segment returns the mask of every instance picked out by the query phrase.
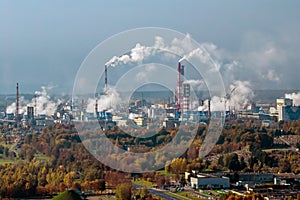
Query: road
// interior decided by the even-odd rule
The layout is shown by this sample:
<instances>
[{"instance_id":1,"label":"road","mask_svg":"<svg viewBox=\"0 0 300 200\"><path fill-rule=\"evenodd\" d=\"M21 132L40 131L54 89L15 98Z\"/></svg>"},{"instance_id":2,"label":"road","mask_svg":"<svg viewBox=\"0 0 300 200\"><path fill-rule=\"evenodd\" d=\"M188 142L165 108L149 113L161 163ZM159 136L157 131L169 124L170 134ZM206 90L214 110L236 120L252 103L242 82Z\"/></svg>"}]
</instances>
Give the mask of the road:
<instances>
[{"instance_id":1,"label":"road","mask_svg":"<svg viewBox=\"0 0 300 200\"><path fill-rule=\"evenodd\" d=\"M181 199L176 197L166 194L168 193L164 193L166 192L162 190L158 190L156 189L151 188L149 189L148 190L150 194L158 196L163 198L167 200L179 200Z\"/></svg>"},{"instance_id":2,"label":"road","mask_svg":"<svg viewBox=\"0 0 300 200\"><path fill-rule=\"evenodd\" d=\"M155 195L159 197L163 198L167 200L180 200L180 198L177 198L173 196L169 195L163 190L156 189L152 188L148 188L149 193L153 195ZM142 186L140 185L135 184L135 188L138 189L142 188Z\"/></svg>"}]
</instances>

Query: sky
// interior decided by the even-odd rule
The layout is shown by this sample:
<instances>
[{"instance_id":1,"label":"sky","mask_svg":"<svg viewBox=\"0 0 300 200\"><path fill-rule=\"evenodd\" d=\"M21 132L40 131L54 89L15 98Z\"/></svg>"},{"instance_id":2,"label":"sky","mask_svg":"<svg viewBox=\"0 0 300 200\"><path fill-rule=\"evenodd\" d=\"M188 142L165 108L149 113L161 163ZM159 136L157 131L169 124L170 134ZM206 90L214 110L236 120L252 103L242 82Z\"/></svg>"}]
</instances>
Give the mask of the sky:
<instances>
[{"instance_id":1,"label":"sky","mask_svg":"<svg viewBox=\"0 0 300 200\"><path fill-rule=\"evenodd\" d=\"M299 76L300 68L299 64L300 58L300 1L258 0L247 1L185 0L165 0L161 1L121 0L63 0L0 0L0 94L10 94L15 92L15 84L19 81L21 93L33 93L42 86L52 86L54 92L62 94L71 94L74 81L77 72L82 62L92 49L110 36L129 29L145 27L161 27L173 29L186 34L190 34L197 42L213 46L213 52L223 65L220 70L224 76L230 77L230 81L235 80L249 81L254 89L292 89L299 90L300 81Z\"/></svg>"}]
</instances>

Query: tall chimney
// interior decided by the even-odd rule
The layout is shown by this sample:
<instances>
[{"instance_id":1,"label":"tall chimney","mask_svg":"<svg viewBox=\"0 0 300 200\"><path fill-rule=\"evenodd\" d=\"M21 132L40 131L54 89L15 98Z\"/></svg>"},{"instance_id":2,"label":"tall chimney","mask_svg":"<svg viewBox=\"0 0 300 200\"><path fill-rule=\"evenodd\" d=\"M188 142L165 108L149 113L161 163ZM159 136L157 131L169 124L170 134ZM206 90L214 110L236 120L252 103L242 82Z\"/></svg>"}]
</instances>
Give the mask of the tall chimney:
<instances>
[{"instance_id":1,"label":"tall chimney","mask_svg":"<svg viewBox=\"0 0 300 200\"><path fill-rule=\"evenodd\" d=\"M211 113L211 100L209 98L208 103L208 116L210 119Z\"/></svg>"},{"instance_id":2,"label":"tall chimney","mask_svg":"<svg viewBox=\"0 0 300 200\"><path fill-rule=\"evenodd\" d=\"M96 99L95 108L95 117L99 118L98 117L98 99Z\"/></svg>"},{"instance_id":3,"label":"tall chimney","mask_svg":"<svg viewBox=\"0 0 300 200\"><path fill-rule=\"evenodd\" d=\"M105 86L104 91L105 89L104 93L108 92L107 91L107 65L105 65Z\"/></svg>"},{"instance_id":4,"label":"tall chimney","mask_svg":"<svg viewBox=\"0 0 300 200\"><path fill-rule=\"evenodd\" d=\"M181 64L182 63L178 62L178 70L177 85L177 98L176 105L176 109L178 112L181 108L181 100L182 98L181 99L182 94L181 93L181 87L182 83L181 80L181 76L184 72L182 70Z\"/></svg>"},{"instance_id":5,"label":"tall chimney","mask_svg":"<svg viewBox=\"0 0 300 200\"><path fill-rule=\"evenodd\" d=\"M34 115L37 116L37 97L38 96L34 95Z\"/></svg>"},{"instance_id":6,"label":"tall chimney","mask_svg":"<svg viewBox=\"0 0 300 200\"><path fill-rule=\"evenodd\" d=\"M17 82L16 89L16 104L15 119L15 125L18 126L19 122L19 87Z\"/></svg>"}]
</instances>

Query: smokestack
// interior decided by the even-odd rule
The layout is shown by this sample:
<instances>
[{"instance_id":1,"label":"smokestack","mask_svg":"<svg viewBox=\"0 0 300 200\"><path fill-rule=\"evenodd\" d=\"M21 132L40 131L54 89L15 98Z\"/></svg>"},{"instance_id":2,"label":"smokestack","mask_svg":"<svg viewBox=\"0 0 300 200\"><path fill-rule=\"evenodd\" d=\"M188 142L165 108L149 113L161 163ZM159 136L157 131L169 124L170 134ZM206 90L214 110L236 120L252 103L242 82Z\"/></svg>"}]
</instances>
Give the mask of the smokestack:
<instances>
[{"instance_id":1,"label":"smokestack","mask_svg":"<svg viewBox=\"0 0 300 200\"><path fill-rule=\"evenodd\" d=\"M182 81L181 78L182 80L181 75L183 75L184 74L183 67L182 67L180 62L178 62L178 71L177 86L177 94L176 109L178 112L181 108L182 95L181 92Z\"/></svg>"},{"instance_id":2,"label":"smokestack","mask_svg":"<svg viewBox=\"0 0 300 200\"><path fill-rule=\"evenodd\" d=\"M104 93L108 92L107 91L107 65L105 65L105 86L104 91L105 89Z\"/></svg>"},{"instance_id":3,"label":"smokestack","mask_svg":"<svg viewBox=\"0 0 300 200\"><path fill-rule=\"evenodd\" d=\"M19 122L19 87L17 82L16 89L16 105L15 120L15 125L18 126Z\"/></svg>"},{"instance_id":4,"label":"smokestack","mask_svg":"<svg viewBox=\"0 0 300 200\"><path fill-rule=\"evenodd\" d=\"M95 108L95 117L99 118L98 117L98 99L96 99Z\"/></svg>"},{"instance_id":5,"label":"smokestack","mask_svg":"<svg viewBox=\"0 0 300 200\"><path fill-rule=\"evenodd\" d=\"M209 98L208 103L208 116L210 119L211 113L211 100Z\"/></svg>"},{"instance_id":6,"label":"smokestack","mask_svg":"<svg viewBox=\"0 0 300 200\"><path fill-rule=\"evenodd\" d=\"M34 115L37 116L37 97L38 96L34 95Z\"/></svg>"},{"instance_id":7,"label":"smokestack","mask_svg":"<svg viewBox=\"0 0 300 200\"><path fill-rule=\"evenodd\" d=\"M184 75L184 65L181 65L181 67L180 72L183 77Z\"/></svg>"}]
</instances>

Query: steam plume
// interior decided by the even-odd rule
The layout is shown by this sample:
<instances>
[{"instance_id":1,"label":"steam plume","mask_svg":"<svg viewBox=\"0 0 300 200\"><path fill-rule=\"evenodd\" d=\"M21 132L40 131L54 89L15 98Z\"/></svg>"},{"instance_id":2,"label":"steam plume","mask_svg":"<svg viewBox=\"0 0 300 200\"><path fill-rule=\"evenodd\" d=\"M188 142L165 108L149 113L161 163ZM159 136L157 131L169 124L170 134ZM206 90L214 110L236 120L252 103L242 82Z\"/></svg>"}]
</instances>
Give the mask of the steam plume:
<instances>
[{"instance_id":1,"label":"steam plume","mask_svg":"<svg viewBox=\"0 0 300 200\"><path fill-rule=\"evenodd\" d=\"M53 101L47 93L48 87L42 86L41 89L41 91L37 91L35 92L36 98L37 107L36 114L45 114L49 116L53 114L56 110L57 106L62 102L61 100ZM21 97L20 98L20 106L19 110L20 114L26 114L27 108L27 106L34 106L35 102L35 101L34 97L31 101L25 100L23 96ZM9 113L14 113L16 108L16 106L15 102L14 102L6 108L6 112Z\"/></svg>"},{"instance_id":2,"label":"steam plume","mask_svg":"<svg viewBox=\"0 0 300 200\"><path fill-rule=\"evenodd\" d=\"M98 98L98 109L99 111L104 110L114 109L116 105L120 102L121 102L121 99L118 92L113 88L112 87L108 87L106 95L102 95ZM87 102L87 107L86 112L93 113L96 100L96 98L89 98Z\"/></svg>"}]
</instances>

